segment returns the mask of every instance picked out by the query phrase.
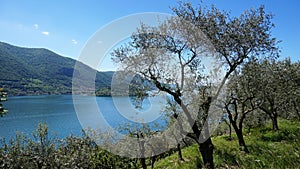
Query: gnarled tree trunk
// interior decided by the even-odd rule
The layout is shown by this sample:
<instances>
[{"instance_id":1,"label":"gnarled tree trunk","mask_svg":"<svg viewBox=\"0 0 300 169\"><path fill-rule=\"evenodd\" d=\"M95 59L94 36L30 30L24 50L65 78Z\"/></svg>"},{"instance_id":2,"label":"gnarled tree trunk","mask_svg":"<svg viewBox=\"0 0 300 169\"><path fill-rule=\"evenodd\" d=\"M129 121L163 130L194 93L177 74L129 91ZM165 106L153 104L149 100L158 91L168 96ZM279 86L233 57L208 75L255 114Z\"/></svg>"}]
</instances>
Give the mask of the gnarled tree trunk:
<instances>
[{"instance_id":1,"label":"gnarled tree trunk","mask_svg":"<svg viewBox=\"0 0 300 169\"><path fill-rule=\"evenodd\" d=\"M184 161L182 154L180 143L178 143L177 146L178 156L181 161Z\"/></svg>"},{"instance_id":2,"label":"gnarled tree trunk","mask_svg":"<svg viewBox=\"0 0 300 169\"><path fill-rule=\"evenodd\" d=\"M278 123L278 116L276 112L273 112L275 113L271 113L273 114L271 120L272 118L272 127L274 131L278 131L279 130Z\"/></svg>"},{"instance_id":3,"label":"gnarled tree trunk","mask_svg":"<svg viewBox=\"0 0 300 169\"><path fill-rule=\"evenodd\" d=\"M203 167L211 169L214 169L213 156L213 152L214 146L210 137L202 143L199 143L199 150L201 153L203 161L203 165L204 165Z\"/></svg>"}]
</instances>

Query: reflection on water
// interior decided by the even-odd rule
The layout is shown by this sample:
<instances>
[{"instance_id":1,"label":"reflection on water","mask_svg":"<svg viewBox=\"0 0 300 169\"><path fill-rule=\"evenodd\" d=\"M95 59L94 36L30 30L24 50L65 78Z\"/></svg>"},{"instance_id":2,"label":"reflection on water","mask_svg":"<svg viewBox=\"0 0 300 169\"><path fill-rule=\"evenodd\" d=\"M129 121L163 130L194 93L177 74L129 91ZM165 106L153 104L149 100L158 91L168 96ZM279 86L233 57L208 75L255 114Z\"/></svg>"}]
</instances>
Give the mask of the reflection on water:
<instances>
[{"instance_id":1,"label":"reflection on water","mask_svg":"<svg viewBox=\"0 0 300 169\"><path fill-rule=\"evenodd\" d=\"M47 123L51 135L56 137L63 138L71 134L79 136L81 133L82 128L77 117L71 95L48 95L46 96L25 96L9 97L7 102L2 103L10 112L1 118L0 119L0 137L8 139L15 136L15 132L19 131L29 136L31 135L32 131L36 129L38 123ZM147 116L155 117L154 121L149 124L157 123L162 125L165 124L161 114L162 107L160 99L149 100L145 100L143 104L143 110L137 110L131 114L130 113L134 107L133 104L130 109L128 106L123 106L122 113L121 115L115 106L112 97L96 97L97 104L104 118L109 125L113 127L118 127L130 123L137 124L133 121L138 117ZM82 96L80 102L87 113L92 111L89 105L94 97L86 96ZM119 103L122 103L122 98L126 102L126 97L117 98ZM152 107L152 111L149 112L150 107ZM150 102L154 104L150 106ZM127 116L124 117L124 112Z\"/></svg>"}]
</instances>

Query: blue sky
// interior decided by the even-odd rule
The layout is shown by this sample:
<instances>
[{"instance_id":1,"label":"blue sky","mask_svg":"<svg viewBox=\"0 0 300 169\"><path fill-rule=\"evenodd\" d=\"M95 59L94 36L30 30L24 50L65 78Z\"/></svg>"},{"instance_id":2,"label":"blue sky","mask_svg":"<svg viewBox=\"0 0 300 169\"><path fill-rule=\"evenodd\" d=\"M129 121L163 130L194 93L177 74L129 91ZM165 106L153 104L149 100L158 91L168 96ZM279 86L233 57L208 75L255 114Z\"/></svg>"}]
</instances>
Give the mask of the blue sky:
<instances>
[{"instance_id":1,"label":"blue sky","mask_svg":"<svg viewBox=\"0 0 300 169\"><path fill-rule=\"evenodd\" d=\"M33 0L0 0L0 41L6 42L17 46L34 47L41 47L49 49L64 56L75 58L79 56L84 45L95 32L105 25L121 17L132 14L146 12L159 12L173 14L170 8L177 5L177 0L84 0L58 0L41 1ZM232 15L239 15L245 10L254 7L258 7L262 4L266 6L266 11L275 14L273 21L276 26L273 30L273 36L283 41L280 45L282 52L282 57L290 56L295 61L299 60L300 54L300 47L299 43L300 35L300 1L296 0L285 1L281 0L203 0L205 4L214 4L217 8L231 11ZM192 0L192 3L196 5L201 1Z\"/></svg>"}]
</instances>

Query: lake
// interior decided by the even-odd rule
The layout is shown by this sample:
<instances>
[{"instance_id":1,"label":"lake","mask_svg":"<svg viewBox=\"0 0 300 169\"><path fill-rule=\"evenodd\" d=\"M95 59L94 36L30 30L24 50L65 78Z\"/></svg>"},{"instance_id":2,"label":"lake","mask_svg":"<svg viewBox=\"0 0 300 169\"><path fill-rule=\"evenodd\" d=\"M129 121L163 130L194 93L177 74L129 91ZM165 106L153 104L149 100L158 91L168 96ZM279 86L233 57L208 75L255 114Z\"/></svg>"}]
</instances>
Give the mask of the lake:
<instances>
[{"instance_id":1,"label":"lake","mask_svg":"<svg viewBox=\"0 0 300 169\"><path fill-rule=\"evenodd\" d=\"M141 108L136 108L131 100L127 97L99 97L85 96L59 95L44 95L40 96L21 96L9 97L7 102L3 102L4 108L10 111L0 119L0 137L7 139L14 137L16 132L21 132L31 138L32 133L37 127L38 123L45 123L49 126L50 135L54 137L63 138L71 134L78 136L82 134L83 125L85 129L91 123L91 127L98 126L104 127L109 126L117 128L126 124L138 124L142 122L150 124L156 124L165 125L166 122L162 116L162 110L165 100L163 97L156 97L144 100ZM86 119L85 117L90 117Z\"/></svg>"}]
</instances>

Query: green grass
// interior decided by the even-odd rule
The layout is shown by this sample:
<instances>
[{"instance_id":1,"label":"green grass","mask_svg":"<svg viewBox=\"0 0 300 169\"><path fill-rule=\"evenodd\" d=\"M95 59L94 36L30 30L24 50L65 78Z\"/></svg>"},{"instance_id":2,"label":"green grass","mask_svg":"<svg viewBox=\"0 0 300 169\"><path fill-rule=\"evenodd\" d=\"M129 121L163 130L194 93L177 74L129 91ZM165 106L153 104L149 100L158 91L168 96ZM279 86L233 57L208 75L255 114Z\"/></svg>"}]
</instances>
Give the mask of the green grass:
<instances>
[{"instance_id":1,"label":"green grass","mask_svg":"<svg viewBox=\"0 0 300 169\"><path fill-rule=\"evenodd\" d=\"M289 121L280 119L279 122L279 126L280 130L276 132L272 131L270 124L262 128L253 129L250 134L245 134L244 137L249 149L250 153L247 154L239 148L236 136L233 133L233 139L229 140L227 135L220 136L212 138L215 146L214 155L215 168L288 168L300 168L300 122ZM201 163L201 157L198 151L197 145L193 145L182 150L185 161L179 161L177 154L175 154L160 160L155 164L155 168L175 169L177 168L190 169L197 168Z\"/></svg>"}]
</instances>

